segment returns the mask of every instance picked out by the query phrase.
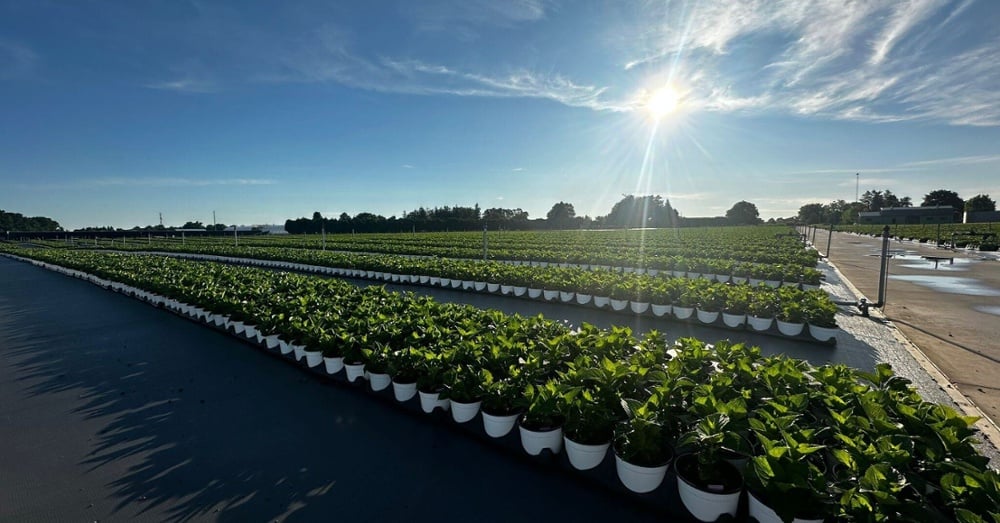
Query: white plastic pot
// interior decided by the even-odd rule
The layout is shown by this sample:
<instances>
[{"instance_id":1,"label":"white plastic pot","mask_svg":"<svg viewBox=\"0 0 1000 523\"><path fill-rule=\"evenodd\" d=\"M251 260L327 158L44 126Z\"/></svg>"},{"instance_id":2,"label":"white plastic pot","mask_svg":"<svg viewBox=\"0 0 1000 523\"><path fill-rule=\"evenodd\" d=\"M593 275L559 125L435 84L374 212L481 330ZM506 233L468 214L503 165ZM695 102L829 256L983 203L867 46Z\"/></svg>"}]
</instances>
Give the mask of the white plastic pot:
<instances>
[{"instance_id":1,"label":"white plastic pot","mask_svg":"<svg viewBox=\"0 0 1000 523\"><path fill-rule=\"evenodd\" d=\"M664 479L668 468L668 464L664 464L656 467L647 467L633 464L626 461L616 454L615 456L617 474L620 480L625 487L634 492L643 493L651 492L660 486Z\"/></svg>"},{"instance_id":2,"label":"white plastic pot","mask_svg":"<svg viewBox=\"0 0 1000 523\"><path fill-rule=\"evenodd\" d=\"M409 400L415 396L417 391L415 382L411 383L397 383L396 381L392 381L393 392L395 399L399 402L404 402Z\"/></svg>"},{"instance_id":3,"label":"white plastic pot","mask_svg":"<svg viewBox=\"0 0 1000 523\"><path fill-rule=\"evenodd\" d=\"M772 324L774 320L773 318L762 318L751 315L747 315L747 322L751 329L760 332L766 331L770 329Z\"/></svg>"},{"instance_id":4,"label":"white plastic pot","mask_svg":"<svg viewBox=\"0 0 1000 523\"><path fill-rule=\"evenodd\" d=\"M421 408L424 412L429 414L432 413L435 408L440 408L445 411L448 411L450 406L450 400L446 399L441 399L439 393L427 393L422 391L418 391L420 399Z\"/></svg>"},{"instance_id":5,"label":"white plastic pot","mask_svg":"<svg viewBox=\"0 0 1000 523\"><path fill-rule=\"evenodd\" d=\"M803 332L804 327L804 323L799 323L787 322L780 320L776 320L779 332L786 336L792 337L797 336Z\"/></svg>"},{"instance_id":6,"label":"white plastic pot","mask_svg":"<svg viewBox=\"0 0 1000 523\"><path fill-rule=\"evenodd\" d=\"M658 317L662 317L667 315L671 313L672 307L671 305L651 304L651 309L653 314Z\"/></svg>"},{"instance_id":7,"label":"white plastic pot","mask_svg":"<svg viewBox=\"0 0 1000 523\"><path fill-rule=\"evenodd\" d=\"M270 335L266 336L264 340L266 344L266 346L269 350L273 350L278 348L280 344L280 340L278 335Z\"/></svg>"},{"instance_id":8,"label":"white plastic pot","mask_svg":"<svg viewBox=\"0 0 1000 523\"><path fill-rule=\"evenodd\" d=\"M593 296L593 305L598 308L602 308L607 307L610 303L610 297L606 296Z\"/></svg>"},{"instance_id":9,"label":"white plastic pot","mask_svg":"<svg viewBox=\"0 0 1000 523\"><path fill-rule=\"evenodd\" d=\"M462 280L461 284L461 288L464 290L470 290L474 289L475 285L475 282L471 280Z\"/></svg>"},{"instance_id":10,"label":"white plastic pot","mask_svg":"<svg viewBox=\"0 0 1000 523\"><path fill-rule=\"evenodd\" d=\"M583 305L589 304L591 300L593 295L587 294L576 293L575 296L576 303Z\"/></svg>"},{"instance_id":11,"label":"white plastic pot","mask_svg":"<svg viewBox=\"0 0 1000 523\"><path fill-rule=\"evenodd\" d=\"M513 288L513 292L515 296L520 297L526 294L527 288L522 286L514 286Z\"/></svg>"},{"instance_id":12,"label":"white plastic pot","mask_svg":"<svg viewBox=\"0 0 1000 523\"><path fill-rule=\"evenodd\" d=\"M500 284L492 283L487 283L486 286L487 292L494 293L498 291L501 287L501 285Z\"/></svg>"},{"instance_id":13,"label":"white plastic pot","mask_svg":"<svg viewBox=\"0 0 1000 523\"><path fill-rule=\"evenodd\" d=\"M530 288L528 288L527 293L529 298L535 299L539 298L542 294L542 289Z\"/></svg>"},{"instance_id":14,"label":"white plastic pot","mask_svg":"<svg viewBox=\"0 0 1000 523\"><path fill-rule=\"evenodd\" d=\"M345 362L346 375L349 382L355 382L359 378L363 378L364 374L364 364L346 364Z\"/></svg>"},{"instance_id":15,"label":"white plastic pot","mask_svg":"<svg viewBox=\"0 0 1000 523\"><path fill-rule=\"evenodd\" d=\"M718 311L703 311L699 309L696 314L697 314L697 319L702 323L707 324L711 324L717 321L720 314Z\"/></svg>"},{"instance_id":16,"label":"white plastic pot","mask_svg":"<svg viewBox=\"0 0 1000 523\"><path fill-rule=\"evenodd\" d=\"M305 357L306 347L303 345L298 344L294 344L293 347L294 357L295 361L299 361Z\"/></svg>"},{"instance_id":17,"label":"white plastic pot","mask_svg":"<svg viewBox=\"0 0 1000 523\"><path fill-rule=\"evenodd\" d=\"M737 328L745 324L747 318L745 314L732 314L724 312L722 314L723 319L723 323L728 327L733 328Z\"/></svg>"},{"instance_id":18,"label":"white plastic pot","mask_svg":"<svg viewBox=\"0 0 1000 523\"><path fill-rule=\"evenodd\" d=\"M295 346L291 343L281 340L279 344L280 352L283 356L293 352Z\"/></svg>"},{"instance_id":19,"label":"white plastic pot","mask_svg":"<svg viewBox=\"0 0 1000 523\"><path fill-rule=\"evenodd\" d=\"M501 294L506 295L508 295L512 293L514 287L510 285L500 285L500 290Z\"/></svg>"},{"instance_id":20,"label":"white plastic pot","mask_svg":"<svg viewBox=\"0 0 1000 523\"><path fill-rule=\"evenodd\" d=\"M782 523L783 520L778 516L776 512L757 498L752 491L749 491L748 502L749 516L755 518L760 523ZM793 518L792 523L823 523L824 519L811 519Z\"/></svg>"},{"instance_id":21,"label":"white plastic pot","mask_svg":"<svg viewBox=\"0 0 1000 523\"><path fill-rule=\"evenodd\" d=\"M456 289L460 288L463 284L462 280L455 279L451 279L451 288Z\"/></svg>"},{"instance_id":22,"label":"white plastic pot","mask_svg":"<svg viewBox=\"0 0 1000 523\"><path fill-rule=\"evenodd\" d=\"M500 438L508 434L514 426L519 416L518 414L502 415L494 415L483 411L482 415L485 432L492 438Z\"/></svg>"},{"instance_id":23,"label":"white plastic pot","mask_svg":"<svg viewBox=\"0 0 1000 523\"><path fill-rule=\"evenodd\" d=\"M485 282L476 281L475 283L474 281L474 289L477 291L482 292L487 287L487 283Z\"/></svg>"},{"instance_id":24,"label":"white plastic pot","mask_svg":"<svg viewBox=\"0 0 1000 523\"><path fill-rule=\"evenodd\" d=\"M610 302L612 310L617 311L621 311L625 309L628 305L629 301L627 300L619 300L611 298Z\"/></svg>"},{"instance_id":25,"label":"white plastic pot","mask_svg":"<svg viewBox=\"0 0 1000 523\"><path fill-rule=\"evenodd\" d=\"M649 308L650 304L649 302L645 302L631 301L630 306L631 311L636 314L642 314L646 312Z\"/></svg>"},{"instance_id":26,"label":"white plastic pot","mask_svg":"<svg viewBox=\"0 0 1000 523\"><path fill-rule=\"evenodd\" d=\"M677 483L679 496L686 509L697 519L704 522L714 522L723 514L729 514L735 517L742 490L730 493L715 493L702 490L694 486L679 474Z\"/></svg>"},{"instance_id":27,"label":"white plastic pot","mask_svg":"<svg viewBox=\"0 0 1000 523\"><path fill-rule=\"evenodd\" d=\"M344 368L343 357L323 357L323 360L325 367L327 373L332 375L338 373Z\"/></svg>"},{"instance_id":28,"label":"white plastic pot","mask_svg":"<svg viewBox=\"0 0 1000 523\"><path fill-rule=\"evenodd\" d=\"M313 351L305 350L304 353L306 361L307 367L314 368L318 366L324 362L322 351L318 350Z\"/></svg>"},{"instance_id":29,"label":"white plastic pot","mask_svg":"<svg viewBox=\"0 0 1000 523\"><path fill-rule=\"evenodd\" d=\"M678 319L687 319L691 317L694 311L694 307L683 307L674 305L672 308L674 316Z\"/></svg>"},{"instance_id":30,"label":"white plastic pot","mask_svg":"<svg viewBox=\"0 0 1000 523\"><path fill-rule=\"evenodd\" d=\"M549 449L552 453L557 454L561 451L563 440L562 427L544 431L536 431L528 429L519 424L519 429L522 447L529 455L537 456L545 449Z\"/></svg>"},{"instance_id":31,"label":"white plastic pot","mask_svg":"<svg viewBox=\"0 0 1000 523\"><path fill-rule=\"evenodd\" d=\"M590 445L575 442L564 435L564 443L567 456L572 466L578 470L588 470L596 467L602 463L605 458L610 447L610 442L597 445Z\"/></svg>"},{"instance_id":32,"label":"white plastic pot","mask_svg":"<svg viewBox=\"0 0 1000 523\"><path fill-rule=\"evenodd\" d=\"M475 418L481 407L481 401L478 401L470 403L464 403L451 400L451 412L453 420L458 423L465 423Z\"/></svg>"},{"instance_id":33,"label":"white plastic pot","mask_svg":"<svg viewBox=\"0 0 1000 523\"><path fill-rule=\"evenodd\" d=\"M377 392L388 388L391 384L391 377L385 373L368 373L368 379L372 390Z\"/></svg>"},{"instance_id":34,"label":"white plastic pot","mask_svg":"<svg viewBox=\"0 0 1000 523\"><path fill-rule=\"evenodd\" d=\"M559 291L559 295L560 301L564 303L568 303L572 301L574 298L574 292Z\"/></svg>"},{"instance_id":35,"label":"white plastic pot","mask_svg":"<svg viewBox=\"0 0 1000 523\"><path fill-rule=\"evenodd\" d=\"M838 329L834 328L818 327L813 325L809 325L809 334L815 339L822 342L826 342L834 338L835 340Z\"/></svg>"},{"instance_id":36,"label":"white plastic pot","mask_svg":"<svg viewBox=\"0 0 1000 523\"><path fill-rule=\"evenodd\" d=\"M556 300L559 296L559 290L543 290L543 296L544 300L549 301Z\"/></svg>"}]
</instances>

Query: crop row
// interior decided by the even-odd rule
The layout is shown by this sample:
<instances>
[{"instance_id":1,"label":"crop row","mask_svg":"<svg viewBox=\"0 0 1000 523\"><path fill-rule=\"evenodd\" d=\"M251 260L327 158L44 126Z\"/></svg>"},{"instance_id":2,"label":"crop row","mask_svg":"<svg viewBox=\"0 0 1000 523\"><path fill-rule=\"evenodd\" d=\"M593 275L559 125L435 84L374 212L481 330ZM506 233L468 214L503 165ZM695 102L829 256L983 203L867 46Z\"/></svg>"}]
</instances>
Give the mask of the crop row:
<instances>
[{"instance_id":1,"label":"crop row","mask_svg":"<svg viewBox=\"0 0 1000 523\"><path fill-rule=\"evenodd\" d=\"M854 521L1000 521L1000 474L988 468L986 459L975 450L972 421L943 406L923 401L906 381L881 364L870 375L839 365L816 366L784 357L763 357L756 348L720 343L714 347L686 338L669 347L655 331L638 340L628 329L603 330L586 325L575 331L540 317L526 318L388 292L378 286L360 289L338 281L247 268L155 257L48 250L18 250L14 252L94 274L93 282L136 295L202 320L250 334L265 347L302 356L307 365L325 365L327 372L367 372L372 388L392 385L398 400L408 401L407 390L417 389L428 406L452 407L456 421L470 421L481 408L488 435L505 435L495 424L511 416L517 419L523 447L530 453L576 449L577 445L613 447L620 478L632 490L654 490L628 474L631 466L662 480L672 456L681 500L700 520L716 519L685 497L687 487L737 484L727 495L749 489L751 513L762 500L787 521L794 516ZM537 440L551 433L558 433L558 440Z\"/></svg>"},{"instance_id":2,"label":"crop row","mask_svg":"<svg viewBox=\"0 0 1000 523\"><path fill-rule=\"evenodd\" d=\"M671 270L678 259L685 260L702 259L815 267L818 258L815 252L805 250L789 227L741 227L733 228L661 229L645 231L563 231L525 232L495 231L487 233L487 257L494 260L524 261L529 260L563 263L588 264ZM240 240L246 245L333 250L474 259L483 257L483 233L450 233L327 235L323 238L318 235L289 236L283 235L246 237ZM185 243L216 243L230 239L212 238L186 238ZM176 238L160 243L178 243L181 238Z\"/></svg>"},{"instance_id":3,"label":"crop row","mask_svg":"<svg viewBox=\"0 0 1000 523\"><path fill-rule=\"evenodd\" d=\"M341 276L367 278L406 284L419 284L509 295L622 310L629 309L635 314L671 315L680 320L697 319L701 324L740 328L748 327L758 332L771 332L777 326L777 333L792 337L805 337L807 324L809 336L823 342L834 341L837 309L825 292L817 290L799 290L799 284L706 274L687 274L691 279L631 272L574 268L521 266L492 262L350 254L292 249L217 246L196 248L195 257L208 254L233 263L254 264Z\"/></svg>"}]
</instances>

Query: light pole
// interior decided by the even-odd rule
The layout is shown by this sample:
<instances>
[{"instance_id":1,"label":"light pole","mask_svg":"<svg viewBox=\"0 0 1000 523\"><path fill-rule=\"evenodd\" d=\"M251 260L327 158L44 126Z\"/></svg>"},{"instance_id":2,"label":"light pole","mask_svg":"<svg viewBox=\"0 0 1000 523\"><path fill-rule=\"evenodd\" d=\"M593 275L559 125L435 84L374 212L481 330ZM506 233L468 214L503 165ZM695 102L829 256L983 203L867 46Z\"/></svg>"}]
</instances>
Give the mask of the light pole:
<instances>
[{"instance_id":1,"label":"light pole","mask_svg":"<svg viewBox=\"0 0 1000 523\"><path fill-rule=\"evenodd\" d=\"M856 173L856 195L855 202L859 202L859 181L860 173Z\"/></svg>"}]
</instances>

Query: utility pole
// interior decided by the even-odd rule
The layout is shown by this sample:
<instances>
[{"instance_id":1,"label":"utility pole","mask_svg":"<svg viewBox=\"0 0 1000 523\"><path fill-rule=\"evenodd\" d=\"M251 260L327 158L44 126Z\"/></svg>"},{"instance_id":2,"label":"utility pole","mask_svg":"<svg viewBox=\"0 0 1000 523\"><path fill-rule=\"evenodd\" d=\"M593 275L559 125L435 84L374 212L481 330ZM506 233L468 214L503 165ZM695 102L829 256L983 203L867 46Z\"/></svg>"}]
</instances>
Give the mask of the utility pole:
<instances>
[{"instance_id":1,"label":"utility pole","mask_svg":"<svg viewBox=\"0 0 1000 523\"><path fill-rule=\"evenodd\" d=\"M162 212L160 212L159 215L159 224L161 228L163 227L163 223Z\"/></svg>"},{"instance_id":2,"label":"utility pole","mask_svg":"<svg viewBox=\"0 0 1000 523\"><path fill-rule=\"evenodd\" d=\"M856 195L855 202L859 202L859 181L860 173L856 173Z\"/></svg>"}]
</instances>

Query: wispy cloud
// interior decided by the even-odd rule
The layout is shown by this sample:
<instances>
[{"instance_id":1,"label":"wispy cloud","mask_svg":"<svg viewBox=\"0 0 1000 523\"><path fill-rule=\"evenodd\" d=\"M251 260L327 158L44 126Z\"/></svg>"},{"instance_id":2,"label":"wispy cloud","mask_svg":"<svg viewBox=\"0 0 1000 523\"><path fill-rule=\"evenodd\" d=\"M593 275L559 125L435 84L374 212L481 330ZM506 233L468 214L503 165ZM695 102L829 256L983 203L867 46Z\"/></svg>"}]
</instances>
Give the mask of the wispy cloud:
<instances>
[{"instance_id":1,"label":"wispy cloud","mask_svg":"<svg viewBox=\"0 0 1000 523\"><path fill-rule=\"evenodd\" d=\"M478 37L478 28L483 26L508 27L519 23L534 22L545 18L548 7L551 2L544 0L519 0L507 1L485 0L436 0L417 2L403 2L402 13L412 20L416 29L420 31L435 31L450 32L463 39L470 40Z\"/></svg>"},{"instance_id":2,"label":"wispy cloud","mask_svg":"<svg viewBox=\"0 0 1000 523\"><path fill-rule=\"evenodd\" d=\"M405 169L414 169L415 167L413 165L409 164L402 164L401 167Z\"/></svg>"},{"instance_id":3,"label":"wispy cloud","mask_svg":"<svg viewBox=\"0 0 1000 523\"><path fill-rule=\"evenodd\" d=\"M219 90L217 86L210 82L188 78L175 80L150 83L143 86L150 89L174 91L185 93L195 93L199 94L216 92Z\"/></svg>"},{"instance_id":4,"label":"wispy cloud","mask_svg":"<svg viewBox=\"0 0 1000 523\"><path fill-rule=\"evenodd\" d=\"M1000 155L979 155L973 156L954 157L908 162L902 165L912 167L930 166L951 165L968 165L973 164L996 163L1000 162Z\"/></svg>"},{"instance_id":5,"label":"wispy cloud","mask_svg":"<svg viewBox=\"0 0 1000 523\"><path fill-rule=\"evenodd\" d=\"M512 169L512 172L521 172L525 170L523 167L517 167Z\"/></svg>"},{"instance_id":6,"label":"wispy cloud","mask_svg":"<svg viewBox=\"0 0 1000 523\"><path fill-rule=\"evenodd\" d=\"M649 45L632 53L637 57L625 61L627 71L642 66L671 68L675 81L691 83L691 93L707 93L691 101L701 108L719 112L779 110L808 117L880 122L915 120L943 121L957 125L1000 125L1000 91L994 88L1000 81L1000 40L991 32L964 32L961 39L943 28L975 17L975 4L970 0L870 0L862 2L831 2L823 0L712 0L654 5L636 32L653 34Z\"/></svg>"},{"instance_id":7,"label":"wispy cloud","mask_svg":"<svg viewBox=\"0 0 1000 523\"><path fill-rule=\"evenodd\" d=\"M0 79L9 79L21 77L28 75L32 72L35 67L38 60L38 56L32 49L25 45L17 42L0 39Z\"/></svg>"}]
</instances>

